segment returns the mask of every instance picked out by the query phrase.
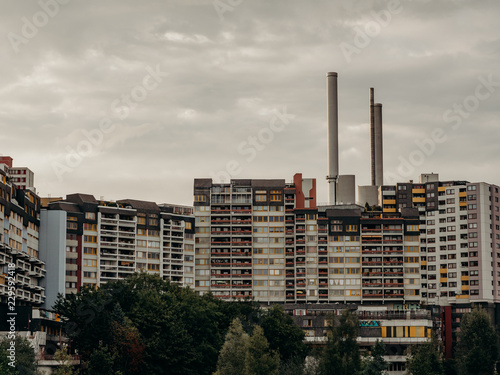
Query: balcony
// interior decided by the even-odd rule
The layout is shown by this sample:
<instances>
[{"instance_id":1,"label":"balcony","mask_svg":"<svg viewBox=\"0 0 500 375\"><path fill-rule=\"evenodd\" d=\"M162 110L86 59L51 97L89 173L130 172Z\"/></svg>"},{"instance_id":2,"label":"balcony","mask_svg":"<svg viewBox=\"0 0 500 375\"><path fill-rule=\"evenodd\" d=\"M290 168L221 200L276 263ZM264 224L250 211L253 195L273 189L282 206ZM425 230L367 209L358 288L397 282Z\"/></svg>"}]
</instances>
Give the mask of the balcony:
<instances>
[{"instance_id":1,"label":"balcony","mask_svg":"<svg viewBox=\"0 0 500 375\"><path fill-rule=\"evenodd\" d=\"M362 286L365 287L379 287L379 289L382 285L382 283L381 282L377 282L375 283L362 283Z\"/></svg>"},{"instance_id":2,"label":"balcony","mask_svg":"<svg viewBox=\"0 0 500 375\"><path fill-rule=\"evenodd\" d=\"M403 271L390 271L392 272L385 271L384 274L386 276L403 275Z\"/></svg>"},{"instance_id":3,"label":"balcony","mask_svg":"<svg viewBox=\"0 0 500 375\"><path fill-rule=\"evenodd\" d=\"M383 298L383 294L379 293L381 294L362 294L363 298L368 298L379 299Z\"/></svg>"},{"instance_id":4,"label":"balcony","mask_svg":"<svg viewBox=\"0 0 500 375\"><path fill-rule=\"evenodd\" d=\"M216 284L211 284L211 287L214 288L230 288L230 284L228 283L218 283Z\"/></svg>"},{"instance_id":5,"label":"balcony","mask_svg":"<svg viewBox=\"0 0 500 375\"><path fill-rule=\"evenodd\" d=\"M384 298L397 299L405 297L403 293L393 293L391 294L386 294L385 293Z\"/></svg>"}]
</instances>

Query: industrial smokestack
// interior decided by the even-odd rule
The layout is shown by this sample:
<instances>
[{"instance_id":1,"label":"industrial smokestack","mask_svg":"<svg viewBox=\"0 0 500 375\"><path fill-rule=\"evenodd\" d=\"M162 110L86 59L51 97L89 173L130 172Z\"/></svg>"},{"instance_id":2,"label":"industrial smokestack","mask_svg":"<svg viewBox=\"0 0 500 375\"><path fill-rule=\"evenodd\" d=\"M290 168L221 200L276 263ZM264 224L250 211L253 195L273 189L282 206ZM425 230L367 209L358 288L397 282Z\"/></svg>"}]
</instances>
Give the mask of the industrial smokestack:
<instances>
[{"instance_id":1,"label":"industrial smokestack","mask_svg":"<svg viewBox=\"0 0 500 375\"><path fill-rule=\"evenodd\" d=\"M374 186L376 185L376 179L375 156L375 125L374 102L374 88L370 88L370 147L371 155L370 160L371 164L371 185Z\"/></svg>"},{"instance_id":2,"label":"industrial smokestack","mask_svg":"<svg viewBox=\"0 0 500 375\"><path fill-rule=\"evenodd\" d=\"M382 186L384 182L383 167L383 153L382 114L382 104L376 103L374 106L374 153L375 175L375 186Z\"/></svg>"},{"instance_id":3,"label":"industrial smokestack","mask_svg":"<svg viewBox=\"0 0 500 375\"><path fill-rule=\"evenodd\" d=\"M327 179L329 186L329 204L335 205L337 200L336 197L337 180L339 172L338 136L338 106L337 83L337 72L329 72L327 75L327 99L328 107L327 105L328 128L328 172Z\"/></svg>"}]
</instances>

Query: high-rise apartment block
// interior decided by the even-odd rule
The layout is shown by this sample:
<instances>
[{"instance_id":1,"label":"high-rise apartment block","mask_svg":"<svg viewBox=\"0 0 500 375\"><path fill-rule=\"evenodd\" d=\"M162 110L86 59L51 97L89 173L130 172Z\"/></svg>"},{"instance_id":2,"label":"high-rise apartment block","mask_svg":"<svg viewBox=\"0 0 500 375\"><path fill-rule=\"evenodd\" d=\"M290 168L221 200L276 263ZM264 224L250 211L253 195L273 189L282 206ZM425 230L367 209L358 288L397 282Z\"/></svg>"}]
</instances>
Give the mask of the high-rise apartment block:
<instances>
[{"instance_id":1,"label":"high-rise apartment block","mask_svg":"<svg viewBox=\"0 0 500 375\"><path fill-rule=\"evenodd\" d=\"M0 169L3 169L5 171L10 182L15 184L17 188L23 190L30 189L35 192L34 181L34 174L29 168L25 167L14 167L12 158L8 156L0 156Z\"/></svg>"},{"instance_id":2,"label":"high-rise apartment block","mask_svg":"<svg viewBox=\"0 0 500 375\"><path fill-rule=\"evenodd\" d=\"M422 296L424 302L431 305L465 304L470 302L493 303L500 303L500 218L499 187L485 183L471 183L464 181L438 181L438 175L421 175L419 183L399 183L394 186L382 186L380 193L383 212L391 212L408 207L413 207L419 210L420 228L420 245Z\"/></svg>"},{"instance_id":3,"label":"high-rise apartment block","mask_svg":"<svg viewBox=\"0 0 500 375\"><path fill-rule=\"evenodd\" d=\"M191 207L178 206L128 199L114 202L97 200L92 195L82 194L70 194L63 200L50 202L46 208L42 210L42 216L47 214L47 226L43 228L45 234L52 239L48 250L55 259L50 265L52 276L57 279L52 281L60 290L51 290L49 298L54 303L57 292L73 293L79 291L82 286L96 287L109 281L125 278L138 271L143 271L155 274L184 286L194 287L194 219Z\"/></svg>"},{"instance_id":4,"label":"high-rise apartment block","mask_svg":"<svg viewBox=\"0 0 500 375\"><path fill-rule=\"evenodd\" d=\"M195 179L194 198L196 225L196 270L195 289L201 293L210 291L218 297L231 300L250 297L262 302L298 303L341 302L408 304L418 304L420 299L419 219L417 210L409 208L397 213L364 212L360 206L316 206L315 179L303 179L301 174L296 174L291 184L281 180L233 180L229 183L213 183L211 179Z\"/></svg>"},{"instance_id":5,"label":"high-rise apartment block","mask_svg":"<svg viewBox=\"0 0 500 375\"><path fill-rule=\"evenodd\" d=\"M40 258L39 252L40 198L31 190L24 190L16 184L11 182L9 169L12 165L12 159L8 157L1 157L0 162L0 227L2 231L0 235L0 301L2 305L7 305L8 297L13 295L8 293L14 291L9 287L15 287L15 304L21 306L39 306L44 302L45 292L42 281L45 276L45 264ZM10 167L5 164L6 159L10 159Z\"/></svg>"},{"instance_id":6,"label":"high-rise apartment block","mask_svg":"<svg viewBox=\"0 0 500 375\"><path fill-rule=\"evenodd\" d=\"M441 324L441 331L444 339L446 356L451 358L461 314L471 310L472 303L481 304L494 316L499 315L500 289L500 196L498 186L485 183L470 183L466 181L439 181L438 174L425 174L420 176L419 182L398 183L394 186L381 186L380 191L380 201L384 212L392 212L409 207L418 208L420 223L420 244L421 288L422 302L431 307Z\"/></svg>"}]
</instances>

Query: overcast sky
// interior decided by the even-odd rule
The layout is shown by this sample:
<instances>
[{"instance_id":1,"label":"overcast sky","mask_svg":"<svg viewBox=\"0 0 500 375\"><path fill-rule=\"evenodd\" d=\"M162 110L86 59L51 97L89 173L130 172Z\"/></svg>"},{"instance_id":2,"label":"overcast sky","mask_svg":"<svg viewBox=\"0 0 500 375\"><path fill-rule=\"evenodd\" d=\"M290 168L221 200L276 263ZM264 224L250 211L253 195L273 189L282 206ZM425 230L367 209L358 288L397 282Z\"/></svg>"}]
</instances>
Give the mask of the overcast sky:
<instances>
[{"instance_id":1,"label":"overcast sky","mask_svg":"<svg viewBox=\"0 0 500 375\"><path fill-rule=\"evenodd\" d=\"M496 0L381 1L213 0L57 0L26 1L2 0L0 16L1 41L0 132L0 153L14 157L15 166L27 166L35 172L36 186L40 195L64 196L78 191L109 199L131 198L191 205L193 178L201 177L266 178L291 179L295 172L318 179L319 202L327 202L326 97L326 72L338 72L340 148L340 174L355 174L359 185L370 184L369 141L369 87L375 87L375 101L383 103L385 182L417 180L420 173L438 172L443 180L456 179L500 184L499 160L500 154L500 3Z\"/></svg>"}]
</instances>

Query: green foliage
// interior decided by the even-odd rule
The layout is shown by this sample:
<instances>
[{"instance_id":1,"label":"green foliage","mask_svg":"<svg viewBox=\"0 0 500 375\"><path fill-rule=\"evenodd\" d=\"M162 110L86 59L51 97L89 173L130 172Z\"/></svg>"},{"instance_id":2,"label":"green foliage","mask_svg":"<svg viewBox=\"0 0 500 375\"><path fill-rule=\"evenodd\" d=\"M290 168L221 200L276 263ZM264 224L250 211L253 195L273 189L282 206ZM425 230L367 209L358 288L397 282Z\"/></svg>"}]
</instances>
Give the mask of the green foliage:
<instances>
[{"instance_id":1,"label":"green foliage","mask_svg":"<svg viewBox=\"0 0 500 375\"><path fill-rule=\"evenodd\" d=\"M460 330L457 337L458 341L456 349L456 359L458 372L460 375L467 374L473 375L478 374L494 374L495 363L498 357L498 338L495 330L490 321L488 314L480 308L476 308L470 313L464 314L461 321Z\"/></svg>"},{"instance_id":2,"label":"green foliage","mask_svg":"<svg viewBox=\"0 0 500 375\"><path fill-rule=\"evenodd\" d=\"M100 340L98 348L95 349L90 356L90 359L88 364L88 368L87 375L110 375L114 374L113 367L116 355L110 352L107 346L102 345L104 344Z\"/></svg>"},{"instance_id":3,"label":"green foliage","mask_svg":"<svg viewBox=\"0 0 500 375\"><path fill-rule=\"evenodd\" d=\"M327 342L320 359L319 369L321 375L347 375L358 374L361 369L361 359L358 345L356 340L358 333L358 318L347 309L343 311L337 323L335 316L331 315L329 317L330 322Z\"/></svg>"},{"instance_id":4,"label":"green foliage","mask_svg":"<svg viewBox=\"0 0 500 375\"><path fill-rule=\"evenodd\" d=\"M9 363L11 363L11 361L8 357L8 353L7 352L3 346L1 342L0 344L0 348L1 346L0 353L0 374L9 375L15 375L14 368L15 367L9 366Z\"/></svg>"},{"instance_id":5,"label":"green foliage","mask_svg":"<svg viewBox=\"0 0 500 375\"><path fill-rule=\"evenodd\" d=\"M58 362L58 366L53 372L54 375L73 375L78 373L72 363L73 358L68 352L66 347L63 348L55 352L54 359Z\"/></svg>"},{"instance_id":6,"label":"green foliage","mask_svg":"<svg viewBox=\"0 0 500 375\"><path fill-rule=\"evenodd\" d=\"M285 314L282 307L278 305L275 305L264 314L260 323L263 329L271 350L278 351L282 363L292 362L291 365L296 362L302 364L309 350L304 342L304 332L293 320L290 316Z\"/></svg>"},{"instance_id":7,"label":"green foliage","mask_svg":"<svg viewBox=\"0 0 500 375\"><path fill-rule=\"evenodd\" d=\"M279 365L280 363L279 354L270 350L269 345L263 330L260 326L255 326L252 336L250 337L245 358L245 368L244 375L278 375L279 371Z\"/></svg>"},{"instance_id":8,"label":"green foliage","mask_svg":"<svg viewBox=\"0 0 500 375\"><path fill-rule=\"evenodd\" d=\"M370 206L368 202L366 202L364 208L364 212L369 212L382 211L382 207L378 205L374 205Z\"/></svg>"},{"instance_id":9,"label":"green foliage","mask_svg":"<svg viewBox=\"0 0 500 375\"><path fill-rule=\"evenodd\" d=\"M0 374L11 375L32 375L36 374L36 366L35 353L28 340L17 335L16 338L12 340L6 337L0 343ZM13 342L15 347L15 366L13 367L8 364L13 362L8 358L9 354L7 351L11 346L11 342Z\"/></svg>"},{"instance_id":10,"label":"green foliage","mask_svg":"<svg viewBox=\"0 0 500 375\"><path fill-rule=\"evenodd\" d=\"M304 373L304 365L303 361L293 360L288 360L290 361L280 363L279 374L282 375L303 375Z\"/></svg>"},{"instance_id":11,"label":"green foliage","mask_svg":"<svg viewBox=\"0 0 500 375\"><path fill-rule=\"evenodd\" d=\"M95 362L99 356L113 363L113 370L128 375L139 373L159 374L168 369L169 375L211 374L216 368L218 354L224 342L224 337L232 320L239 316L246 322L251 322L258 312L256 304L252 302L228 303L215 298L210 294L199 296L192 290L163 280L158 276L141 273L119 281L105 284L96 290L84 289L79 293L66 296L59 296L54 308L64 319L66 333L73 339L73 346L79 350L85 362L93 357ZM94 364L93 371L99 371Z\"/></svg>"},{"instance_id":12,"label":"green foliage","mask_svg":"<svg viewBox=\"0 0 500 375\"><path fill-rule=\"evenodd\" d=\"M408 357L407 360L407 369L410 374L415 375L442 375L444 370L442 360L442 348L434 334L427 342L410 346L407 352Z\"/></svg>"},{"instance_id":13,"label":"green foliage","mask_svg":"<svg viewBox=\"0 0 500 375\"><path fill-rule=\"evenodd\" d=\"M383 356L385 353L385 346L381 341L377 340L377 341L373 348L371 352L371 356L364 359L363 364L363 368L361 374L364 375L379 375L384 374L388 367L388 363L384 360Z\"/></svg>"},{"instance_id":14,"label":"green foliage","mask_svg":"<svg viewBox=\"0 0 500 375\"><path fill-rule=\"evenodd\" d=\"M457 375L456 364L456 360L454 359L445 359L443 362L443 370L444 375Z\"/></svg>"},{"instance_id":15,"label":"green foliage","mask_svg":"<svg viewBox=\"0 0 500 375\"><path fill-rule=\"evenodd\" d=\"M245 365L245 359L248 348L249 340L249 335L244 332L240 319L236 318L232 322L228 332L226 335L224 344L221 350L218 358L216 375L224 375L243 374Z\"/></svg>"}]
</instances>

